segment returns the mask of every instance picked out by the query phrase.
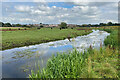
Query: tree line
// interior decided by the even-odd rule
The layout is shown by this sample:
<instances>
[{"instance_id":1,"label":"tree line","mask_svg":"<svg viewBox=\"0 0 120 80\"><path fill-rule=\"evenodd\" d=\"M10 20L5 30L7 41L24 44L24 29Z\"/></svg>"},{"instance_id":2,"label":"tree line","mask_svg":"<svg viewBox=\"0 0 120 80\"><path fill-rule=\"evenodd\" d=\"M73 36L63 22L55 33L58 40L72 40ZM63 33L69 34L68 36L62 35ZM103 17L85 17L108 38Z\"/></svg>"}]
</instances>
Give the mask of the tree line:
<instances>
[{"instance_id":1,"label":"tree line","mask_svg":"<svg viewBox=\"0 0 120 80\"><path fill-rule=\"evenodd\" d=\"M108 26L120 26L120 24L119 23L115 23L109 22L108 23L104 23L96 24L86 24L80 25L76 25L76 27L95 27ZM0 27L35 27L35 26L30 24L29 26L25 24L21 25L23 24L13 24L0 22ZM68 25L67 27L67 23L63 22L62 21L60 25L59 23L59 25L61 29L65 29L69 27ZM41 22L39 27L41 28L45 27L44 26Z\"/></svg>"},{"instance_id":2,"label":"tree line","mask_svg":"<svg viewBox=\"0 0 120 80\"><path fill-rule=\"evenodd\" d=\"M16 24L6 23L0 22L0 27L34 27L31 25L29 26L25 24Z\"/></svg>"},{"instance_id":3,"label":"tree line","mask_svg":"<svg viewBox=\"0 0 120 80\"><path fill-rule=\"evenodd\" d=\"M108 22L109 23L105 23L93 24L89 24L77 25L80 27L95 27L108 26L120 26L120 23L116 23Z\"/></svg>"},{"instance_id":4,"label":"tree line","mask_svg":"<svg viewBox=\"0 0 120 80\"><path fill-rule=\"evenodd\" d=\"M120 26L120 24L119 23L115 23L109 22L108 23L104 23L96 24L86 24L80 25L76 25L76 27L96 27L109 26ZM60 26L59 24L60 28L64 29L70 27L66 25L68 24L64 22L61 22Z\"/></svg>"}]
</instances>

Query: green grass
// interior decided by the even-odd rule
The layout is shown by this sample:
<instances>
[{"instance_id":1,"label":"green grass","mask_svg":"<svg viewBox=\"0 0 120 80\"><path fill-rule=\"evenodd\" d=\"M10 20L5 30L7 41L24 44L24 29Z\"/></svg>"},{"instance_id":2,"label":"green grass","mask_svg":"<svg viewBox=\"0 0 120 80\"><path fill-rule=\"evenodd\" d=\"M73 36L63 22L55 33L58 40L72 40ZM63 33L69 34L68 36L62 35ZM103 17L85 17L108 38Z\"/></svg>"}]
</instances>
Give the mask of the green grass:
<instances>
[{"instance_id":1,"label":"green grass","mask_svg":"<svg viewBox=\"0 0 120 80\"><path fill-rule=\"evenodd\" d=\"M106 31L110 33L110 36L109 36L104 40L104 44L107 46L114 47L112 48L118 47L118 30L116 29L112 30L114 29L104 29L104 31Z\"/></svg>"},{"instance_id":2,"label":"green grass","mask_svg":"<svg viewBox=\"0 0 120 80\"><path fill-rule=\"evenodd\" d=\"M119 77L120 75L119 66L118 62L119 62L118 56L119 56L118 46L117 48L118 42L117 44L118 39L118 35L117 28L112 29L112 27L105 29L101 28L97 28L111 33L111 35L106 38L104 42L105 43L105 47L104 48L100 48L100 50L98 50L88 49L87 52L81 53L75 50L73 52L69 52L69 54L65 53L58 53L57 56L53 56L49 59L46 67L42 69L38 69L38 70L34 72L35 71L31 70L31 75L30 73L29 78L35 80L35 78L116 78L120 79Z\"/></svg>"},{"instance_id":3,"label":"green grass","mask_svg":"<svg viewBox=\"0 0 120 80\"><path fill-rule=\"evenodd\" d=\"M20 29L24 29L26 28L24 27L0 27L0 29L4 30L8 29L7 30L11 29L15 29L18 30L20 28ZM31 28L27 28L25 29L30 29Z\"/></svg>"},{"instance_id":4,"label":"green grass","mask_svg":"<svg viewBox=\"0 0 120 80\"><path fill-rule=\"evenodd\" d=\"M25 46L32 45L36 44L43 43L51 41L60 40L67 38L68 36L73 37L84 35L88 34L93 31L89 31L85 32L85 30L68 29L63 29L61 30L57 28L49 29L51 28L43 28L39 30L37 29L28 30L22 31L2 31L2 43L1 42L0 44L2 44L2 50L16 47Z\"/></svg>"},{"instance_id":5,"label":"green grass","mask_svg":"<svg viewBox=\"0 0 120 80\"><path fill-rule=\"evenodd\" d=\"M41 70L36 71L38 72L31 71L31 75L29 75L29 79L30 78L34 80L34 78L118 78L118 74L117 70L118 66L117 67L118 62L117 64L118 56L118 50L116 49L117 50L109 49L108 47L106 48L101 48L100 51L96 50L88 49L88 51L83 53L79 53L78 51L74 50L73 52L69 52L69 54L64 54L66 53L60 54L58 52L57 56L53 56L49 59L46 67Z\"/></svg>"}]
</instances>

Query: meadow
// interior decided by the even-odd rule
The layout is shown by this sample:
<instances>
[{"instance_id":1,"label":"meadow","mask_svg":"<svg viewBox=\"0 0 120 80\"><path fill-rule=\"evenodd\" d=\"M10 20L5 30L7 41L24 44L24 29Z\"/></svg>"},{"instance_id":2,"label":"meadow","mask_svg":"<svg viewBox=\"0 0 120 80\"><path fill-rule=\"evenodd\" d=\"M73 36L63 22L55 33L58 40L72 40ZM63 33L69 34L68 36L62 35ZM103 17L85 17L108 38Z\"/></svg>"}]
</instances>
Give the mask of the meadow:
<instances>
[{"instance_id":1,"label":"meadow","mask_svg":"<svg viewBox=\"0 0 120 80\"><path fill-rule=\"evenodd\" d=\"M17 28L25 29L21 27L0 27L0 29L11 29L9 28L14 29L19 29Z\"/></svg>"},{"instance_id":2,"label":"meadow","mask_svg":"<svg viewBox=\"0 0 120 80\"><path fill-rule=\"evenodd\" d=\"M2 35L2 43L1 42L0 44L2 44L2 46L0 49L2 50L18 47L31 45L43 43L51 41L62 40L68 37L74 37L88 34L92 32L92 30L84 30L70 29L71 28L67 29L63 29L61 30L58 28L52 28L54 29L49 28L33 29L35 28L29 30L25 30L9 31L1 31Z\"/></svg>"},{"instance_id":3,"label":"meadow","mask_svg":"<svg viewBox=\"0 0 120 80\"><path fill-rule=\"evenodd\" d=\"M31 28L19 27L0 27L0 31L7 31L20 30L27 30Z\"/></svg>"},{"instance_id":4,"label":"meadow","mask_svg":"<svg viewBox=\"0 0 120 80\"><path fill-rule=\"evenodd\" d=\"M100 28L98 29L106 31L110 33L111 33L110 36L107 37L104 42L105 46L100 48L100 50L97 50L90 48L85 52L83 52L81 53L75 50L73 52L69 52L69 54L63 53L58 53L57 56L54 56L54 55L48 60L47 65L45 68L41 69L40 68L36 71L31 70L31 74L29 76L30 79L33 80L38 80L35 78L113 78L120 79L119 63L119 58L118 35L118 28L114 27L108 27L104 28Z\"/></svg>"}]
</instances>

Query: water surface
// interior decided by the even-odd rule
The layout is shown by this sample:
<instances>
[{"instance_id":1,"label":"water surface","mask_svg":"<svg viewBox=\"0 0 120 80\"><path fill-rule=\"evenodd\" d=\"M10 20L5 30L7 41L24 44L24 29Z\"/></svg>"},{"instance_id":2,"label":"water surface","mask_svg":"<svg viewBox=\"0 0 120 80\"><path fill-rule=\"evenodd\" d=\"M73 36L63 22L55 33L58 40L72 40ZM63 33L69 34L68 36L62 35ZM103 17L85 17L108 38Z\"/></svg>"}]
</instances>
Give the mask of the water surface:
<instances>
[{"instance_id":1,"label":"water surface","mask_svg":"<svg viewBox=\"0 0 120 80\"><path fill-rule=\"evenodd\" d=\"M38 45L34 45L16 48L6 50L2 51L1 50L2 56L2 77L5 78L24 78L28 77L28 74L30 74L30 70L33 69L35 69L35 64L40 63L38 64L42 67L41 68L46 66L46 63L47 61L53 54L56 55L56 53L62 54L62 52L68 52L73 50L73 48L76 48L79 52L80 50L80 52L85 50L90 47L90 45L94 48L98 49L100 48L100 44L104 45L103 43L105 38L109 35L110 35L110 34L104 31L102 31L96 30L98 31L93 30L93 32L87 35L83 36L79 36L75 38L70 39L71 41L70 43L68 39L56 41L45 43L40 44Z\"/></svg>"}]
</instances>

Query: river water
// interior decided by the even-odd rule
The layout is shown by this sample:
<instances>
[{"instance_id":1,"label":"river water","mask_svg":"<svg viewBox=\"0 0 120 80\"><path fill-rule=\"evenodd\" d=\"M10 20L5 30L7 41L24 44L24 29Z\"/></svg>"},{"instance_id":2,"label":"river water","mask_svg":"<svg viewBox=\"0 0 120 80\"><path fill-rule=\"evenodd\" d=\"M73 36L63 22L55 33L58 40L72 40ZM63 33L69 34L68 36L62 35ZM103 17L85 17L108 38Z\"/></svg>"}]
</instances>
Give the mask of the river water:
<instances>
[{"instance_id":1,"label":"river water","mask_svg":"<svg viewBox=\"0 0 120 80\"><path fill-rule=\"evenodd\" d=\"M73 50L73 48L76 48L79 52L80 50L80 52L85 50L90 47L90 45L94 48L99 49L101 43L104 47L104 45L103 43L105 38L109 35L110 35L110 34L104 31L94 30L93 31L93 32L87 35L83 36L79 36L75 38L71 38L71 43L68 39L56 41L45 43L40 44L38 45L34 45L22 47L16 48L5 50L0 52L1 55L2 53L2 59L0 61L2 60L2 77L5 78L24 78L28 77L28 74L30 74L30 70L32 69L34 70L36 69L35 66L38 62L41 68L46 66L47 61L52 55L56 55L56 53L62 54L60 53L64 52L68 52Z\"/></svg>"}]
</instances>

